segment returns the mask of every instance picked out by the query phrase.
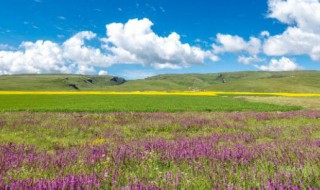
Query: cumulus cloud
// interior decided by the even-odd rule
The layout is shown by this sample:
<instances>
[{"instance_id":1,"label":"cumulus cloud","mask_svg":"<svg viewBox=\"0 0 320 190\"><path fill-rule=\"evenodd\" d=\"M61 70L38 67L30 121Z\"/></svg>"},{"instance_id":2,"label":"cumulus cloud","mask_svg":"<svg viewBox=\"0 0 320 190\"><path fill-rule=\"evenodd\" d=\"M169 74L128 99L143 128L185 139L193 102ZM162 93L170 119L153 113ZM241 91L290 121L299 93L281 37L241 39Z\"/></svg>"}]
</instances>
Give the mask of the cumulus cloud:
<instances>
[{"instance_id":1,"label":"cumulus cloud","mask_svg":"<svg viewBox=\"0 0 320 190\"><path fill-rule=\"evenodd\" d=\"M90 40L96 37L96 34L92 32L88 31L84 31L78 33L69 39L65 41L62 45L64 58L80 65L87 66L87 67L92 66L102 66L107 67L111 65L112 64L110 58L106 55L102 53L100 49L88 46L85 45L85 40Z\"/></svg>"},{"instance_id":2,"label":"cumulus cloud","mask_svg":"<svg viewBox=\"0 0 320 190\"><path fill-rule=\"evenodd\" d=\"M55 72L63 73L70 72L70 68L64 63L64 59L62 55L62 51L59 45L50 41L45 41L39 40L34 43L32 42L23 42L20 46L20 50L16 51L0 51L0 74L5 74L28 73Z\"/></svg>"},{"instance_id":3,"label":"cumulus cloud","mask_svg":"<svg viewBox=\"0 0 320 190\"><path fill-rule=\"evenodd\" d=\"M218 57L214 55L212 51L206 50L181 42L180 35L176 33L172 33L168 36L162 37L153 32L151 28L153 24L150 19L133 19L124 24L120 23L113 23L106 25L107 30L106 37L101 39L103 48L89 46L86 42L98 37L96 34L90 31L83 31L78 33L60 44L50 41L22 42L18 50L1 50L7 48L6 44L0 46L0 74L33 73L47 73L51 72L60 73L71 73L90 74L96 72L96 67L103 68L119 63L130 64L139 64L159 69L169 68L170 69L177 69L194 64L204 64L205 60L217 61Z\"/></svg>"},{"instance_id":4,"label":"cumulus cloud","mask_svg":"<svg viewBox=\"0 0 320 190\"><path fill-rule=\"evenodd\" d=\"M279 35L271 36L265 43L263 49L265 53L265 54L273 56L292 55L301 55L305 54L310 56L313 60L320 60L319 47L320 49L320 35L318 34L306 32L299 28L293 27L289 27L285 32Z\"/></svg>"},{"instance_id":5,"label":"cumulus cloud","mask_svg":"<svg viewBox=\"0 0 320 190\"><path fill-rule=\"evenodd\" d=\"M214 55L211 51L205 51L198 47L192 46L186 43L182 43L180 39L180 35L174 32L168 36L162 37L153 32L152 28L153 24L149 19L145 18L140 20L136 19L129 20L126 24L118 23L114 23L106 25L107 31L107 36L104 40L105 43L104 48L112 54L112 62L141 64L146 66L150 66L157 69L163 69L165 68L176 69L194 64L203 64L206 59L210 59L212 61L217 61L218 57Z\"/></svg>"},{"instance_id":6,"label":"cumulus cloud","mask_svg":"<svg viewBox=\"0 0 320 190\"><path fill-rule=\"evenodd\" d=\"M100 66L105 67L110 66L110 59L102 53L100 49L91 47L85 45L85 40L90 40L96 36L96 34L86 31L78 33L66 41L62 44L60 44L50 41L39 40L35 42L22 42L18 50L14 51L0 51L0 74L34 73L76 73L83 74L96 72L94 66Z\"/></svg>"},{"instance_id":7,"label":"cumulus cloud","mask_svg":"<svg viewBox=\"0 0 320 190\"><path fill-rule=\"evenodd\" d=\"M284 57L279 58L281 59L271 59L270 63L267 65L255 65L259 70L266 71L288 71L299 70L303 69L296 63L292 60L288 58Z\"/></svg>"},{"instance_id":8,"label":"cumulus cloud","mask_svg":"<svg viewBox=\"0 0 320 190\"><path fill-rule=\"evenodd\" d=\"M264 43L263 50L266 55L276 56L289 55L309 55L312 59L316 61L320 61L320 2L317 0L269 0L268 4L269 6L269 13L268 17L276 19L282 23L289 25L287 29L281 34L269 37Z\"/></svg>"},{"instance_id":9,"label":"cumulus cloud","mask_svg":"<svg viewBox=\"0 0 320 190\"><path fill-rule=\"evenodd\" d=\"M295 25L299 28L307 32L320 32L320 4L319 0L269 0L268 4L269 8L269 13L268 17L276 19L283 23L291 25Z\"/></svg>"},{"instance_id":10,"label":"cumulus cloud","mask_svg":"<svg viewBox=\"0 0 320 190\"><path fill-rule=\"evenodd\" d=\"M212 45L214 53L218 54L223 53L239 53L243 52L248 53L251 55L255 55L259 53L261 47L261 43L260 39L254 37L250 37L249 41L245 41L242 37L235 35L235 36L227 34L222 34L218 33L216 37L216 44Z\"/></svg>"}]
</instances>

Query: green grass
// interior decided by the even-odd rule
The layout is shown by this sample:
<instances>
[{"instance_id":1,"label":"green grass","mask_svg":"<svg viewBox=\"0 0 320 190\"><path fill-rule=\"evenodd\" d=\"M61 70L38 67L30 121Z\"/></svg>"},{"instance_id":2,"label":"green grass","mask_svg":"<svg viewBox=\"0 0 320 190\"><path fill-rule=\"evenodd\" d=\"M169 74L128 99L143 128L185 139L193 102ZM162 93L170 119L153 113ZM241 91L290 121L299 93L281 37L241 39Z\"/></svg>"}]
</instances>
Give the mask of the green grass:
<instances>
[{"instance_id":1,"label":"green grass","mask_svg":"<svg viewBox=\"0 0 320 190\"><path fill-rule=\"evenodd\" d=\"M250 102L238 99L228 98L230 97L186 96L165 96L131 95L0 95L0 111L35 111L74 112L143 112L155 112L159 111L164 112L191 111L260 111L285 111L302 109L301 107L295 106L284 106L265 103Z\"/></svg>"},{"instance_id":2,"label":"green grass","mask_svg":"<svg viewBox=\"0 0 320 190\"><path fill-rule=\"evenodd\" d=\"M320 82L316 82L320 80L320 71L291 71L289 72L243 72L221 73L226 82L227 83L223 83L219 73L201 74L172 74L160 75L141 80L132 80L120 85L114 85L110 82L111 76L97 76L75 75L61 75L55 74L33 75L22 75L0 76L0 90L45 91L73 91L75 90L67 85L71 83L75 84L83 91L91 90L122 91L148 91L152 90L159 91L168 91L177 90L184 91L193 90L216 91L230 91L253 92L289 92L312 93L320 93ZM84 81L89 78L93 79L93 84L84 82Z\"/></svg>"}]
</instances>

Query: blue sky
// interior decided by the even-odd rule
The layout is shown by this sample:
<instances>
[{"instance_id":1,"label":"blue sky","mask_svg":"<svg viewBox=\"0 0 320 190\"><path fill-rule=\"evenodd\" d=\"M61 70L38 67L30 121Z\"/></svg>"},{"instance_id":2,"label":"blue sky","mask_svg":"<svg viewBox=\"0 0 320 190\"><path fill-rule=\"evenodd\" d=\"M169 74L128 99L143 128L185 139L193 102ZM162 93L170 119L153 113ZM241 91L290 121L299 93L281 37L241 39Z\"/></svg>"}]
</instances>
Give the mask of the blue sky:
<instances>
[{"instance_id":1,"label":"blue sky","mask_svg":"<svg viewBox=\"0 0 320 190\"><path fill-rule=\"evenodd\" d=\"M316 0L229 0L219 1L205 0L191 1L169 0L67 0L3 0L0 9L0 74L66 72L88 74L110 74L123 76L129 78L140 78L161 73L197 73L220 72L251 70L268 70L272 71L305 69L320 70L320 49L316 42L320 41L318 26L320 22L320 3ZM114 28L110 29L122 35L114 34L108 36L106 26L111 25L120 22L123 26L123 30L119 31ZM137 31L142 27L144 32L132 34L128 29L124 29L130 20L135 20L129 30ZM146 32L154 36L144 42L140 42ZM304 12L309 9L313 11L315 15L311 16ZM168 38L173 32L177 34L179 38ZM299 43L301 39L306 40L307 45ZM174 52L170 53L167 47L172 47ZM188 45L192 51L186 49L183 45ZM133 40L137 40L139 48L133 46L137 42ZM39 53L42 49L46 49L46 53ZM159 47L149 47L150 43ZM47 56L51 58L45 59L40 56ZM127 38L131 38L131 42L126 42ZM78 34L85 31L90 33ZM306 7L302 11L299 7ZM69 46L64 45L69 41ZM127 54L132 55L129 59Z\"/></svg>"}]
</instances>

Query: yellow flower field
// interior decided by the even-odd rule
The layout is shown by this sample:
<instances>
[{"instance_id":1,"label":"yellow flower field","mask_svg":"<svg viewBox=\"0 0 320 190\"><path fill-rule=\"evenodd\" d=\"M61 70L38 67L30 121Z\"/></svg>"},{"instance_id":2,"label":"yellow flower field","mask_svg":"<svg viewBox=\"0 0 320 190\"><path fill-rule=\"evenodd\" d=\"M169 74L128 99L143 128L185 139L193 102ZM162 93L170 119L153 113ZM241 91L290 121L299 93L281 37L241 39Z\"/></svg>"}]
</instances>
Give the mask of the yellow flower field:
<instances>
[{"instance_id":1,"label":"yellow flower field","mask_svg":"<svg viewBox=\"0 0 320 190\"><path fill-rule=\"evenodd\" d=\"M76 91L78 92L70 91L0 91L0 95L55 95L176 95L199 96L205 96L228 95L258 95L256 96L263 95L279 96L292 97L320 97L320 93L284 93L278 92L280 93L274 92L276 93L258 92L227 92L205 91L172 91L168 92L164 91L136 91L126 92L104 91Z\"/></svg>"}]
</instances>

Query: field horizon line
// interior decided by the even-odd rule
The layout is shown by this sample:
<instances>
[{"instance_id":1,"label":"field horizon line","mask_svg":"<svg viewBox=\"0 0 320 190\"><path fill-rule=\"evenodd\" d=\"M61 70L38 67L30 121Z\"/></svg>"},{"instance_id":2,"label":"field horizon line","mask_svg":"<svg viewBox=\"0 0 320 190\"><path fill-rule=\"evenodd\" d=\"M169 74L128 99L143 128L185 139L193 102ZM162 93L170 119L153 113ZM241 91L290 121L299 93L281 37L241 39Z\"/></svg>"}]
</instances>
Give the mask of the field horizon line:
<instances>
[{"instance_id":1,"label":"field horizon line","mask_svg":"<svg viewBox=\"0 0 320 190\"><path fill-rule=\"evenodd\" d=\"M207 96L230 95L259 95L274 96L297 97L320 97L320 93L303 93L281 92L244 92L212 91L0 91L0 95L175 95L198 96Z\"/></svg>"}]
</instances>

